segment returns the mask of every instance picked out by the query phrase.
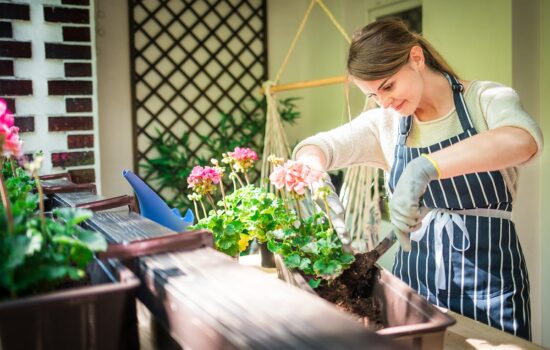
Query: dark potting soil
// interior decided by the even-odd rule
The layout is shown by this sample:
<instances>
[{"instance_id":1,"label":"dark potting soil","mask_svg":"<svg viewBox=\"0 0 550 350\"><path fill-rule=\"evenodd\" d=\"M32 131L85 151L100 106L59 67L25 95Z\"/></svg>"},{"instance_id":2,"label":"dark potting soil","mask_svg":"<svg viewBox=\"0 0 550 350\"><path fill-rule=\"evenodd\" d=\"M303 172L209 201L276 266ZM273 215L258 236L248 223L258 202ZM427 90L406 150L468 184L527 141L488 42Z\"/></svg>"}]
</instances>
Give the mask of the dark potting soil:
<instances>
[{"instance_id":1,"label":"dark potting soil","mask_svg":"<svg viewBox=\"0 0 550 350\"><path fill-rule=\"evenodd\" d=\"M374 265L378 257L378 253L374 251L372 252L355 254L355 261L350 268L345 271L337 278L329 283L325 281L315 290L319 296L335 304L338 308L358 316L360 321L368 328L372 330L378 330L384 328L382 320L382 301L377 296L371 296L373 286L380 277L380 270Z\"/></svg>"}]
</instances>

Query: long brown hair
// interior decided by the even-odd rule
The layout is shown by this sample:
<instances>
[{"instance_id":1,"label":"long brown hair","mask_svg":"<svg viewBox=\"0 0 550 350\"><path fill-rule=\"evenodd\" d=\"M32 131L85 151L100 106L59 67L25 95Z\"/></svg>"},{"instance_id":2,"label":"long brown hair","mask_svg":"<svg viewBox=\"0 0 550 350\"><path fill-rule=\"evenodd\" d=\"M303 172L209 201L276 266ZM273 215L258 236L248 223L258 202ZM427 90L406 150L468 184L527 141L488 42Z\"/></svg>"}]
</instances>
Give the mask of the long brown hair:
<instances>
[{"instance_id":1,"label":"long brown hair","mask_svg":"<svg viewBox=\"0 0 550 350\"><path fill-rule=\"evenodd\" d=\"M347 73L351 76L366 81L387 78L395 73L408 62L410 50L413 46L418 45L422 48L427 66L436 71L445 72L457 77L456 73L445 60L424 37L409 30L404 22L396 18L376 20L354 33L350 47L347 62Z\"/></svg>"}]
</instances>

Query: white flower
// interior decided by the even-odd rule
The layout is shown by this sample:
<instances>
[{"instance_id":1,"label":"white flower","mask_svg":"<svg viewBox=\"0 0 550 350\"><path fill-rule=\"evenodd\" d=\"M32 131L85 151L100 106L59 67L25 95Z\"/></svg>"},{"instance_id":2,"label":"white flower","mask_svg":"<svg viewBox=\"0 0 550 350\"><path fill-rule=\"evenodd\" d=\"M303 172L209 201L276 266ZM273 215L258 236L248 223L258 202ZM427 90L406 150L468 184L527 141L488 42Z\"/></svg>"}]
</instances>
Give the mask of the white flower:
<instances>
[{"instance_id":1,"label":"white flower","mask_svg":"<svg viewBox=\"0 0 550 350\"><path fill-rule=\"evenodd\" d=\"M284 231L282 229L278 229L271 232L273 236L277 239L281 240L284 239L285 235Z\"/></svg>"},{"instance_id":2,"label":"white flower","mask_svg":"<svg viewBox=\"0 0 550 350\"><path fill-rule=\"evenodd\" d=\"M25 164L25 168L30 172L33 173L38 172L42 165L43 157L42 155L36 155L33 160L33 161L30 162Z\"/></svg>"},{"instance_id":3,"label":"white flower","mask_svg":"<svg viewBox=\"0 0 550 350\"><path fill-rule=\"evenodd\" d=\"M305 245L300 248L303 252L315 254L319 253L318 252L317 246L315 243L311 242Z\"/></svg>"}]
</instances>

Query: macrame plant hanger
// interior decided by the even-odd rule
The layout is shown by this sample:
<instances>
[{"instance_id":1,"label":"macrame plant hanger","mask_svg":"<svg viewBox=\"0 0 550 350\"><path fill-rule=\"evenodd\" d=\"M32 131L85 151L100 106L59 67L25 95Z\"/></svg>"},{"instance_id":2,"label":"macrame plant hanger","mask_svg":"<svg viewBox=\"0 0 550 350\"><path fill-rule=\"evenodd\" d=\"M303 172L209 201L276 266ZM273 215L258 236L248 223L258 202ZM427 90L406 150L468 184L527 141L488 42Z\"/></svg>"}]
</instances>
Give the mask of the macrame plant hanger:
<instances>
[{"instance_id":1,"label":"macrame plant hanger","mask_svg":"<svg viewBox=\"0 0 550 350\"><path fill-rule=\"evenodd\" d=\"M261 177L265 178L272 172L272 166L268 159L271 154L286 160L290 158L291 152L290 148L278 109L277 92L343 83L347 83L347 77L339 76L310 81L285 84L278 84L296 44L315 5L319 5L349 44L351 39L322 0L311 0L303 18L274 80L263 83L262 92L266 95L267 105L266 127L264 138L264 147L262 160ZM353 238L353 245L356 251L367 251L374 248L378 241L378 229L381 218L379 203L379 192L378 188L379 170L362 165L357 165L347 169L345 175L340 197L346 209L346 224ZM273 190L268 183L264 185L269 189Z\"/></svg>"}]
</instances>

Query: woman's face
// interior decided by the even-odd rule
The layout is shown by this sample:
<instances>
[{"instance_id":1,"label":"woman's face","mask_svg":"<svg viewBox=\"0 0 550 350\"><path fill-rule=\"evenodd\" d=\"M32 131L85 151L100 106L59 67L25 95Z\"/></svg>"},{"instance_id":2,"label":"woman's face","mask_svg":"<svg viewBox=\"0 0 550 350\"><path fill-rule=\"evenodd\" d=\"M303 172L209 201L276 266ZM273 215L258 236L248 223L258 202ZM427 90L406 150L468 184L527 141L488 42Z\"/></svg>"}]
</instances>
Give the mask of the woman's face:
<instances>
[{"instance_id":1,"label":"woman's face","mask_svg":"<svg viewBox=\"0 0 550 350\"><path fill-rule=\"evenodd\" d=\"M417 59L413 56L411 50L411 56L408 62L393 75L387 78L371 81L364 81L351 77L354 83L366 96L371 97L383 108L391 108L403 116L407 116L413 114L419 105L423 89L423 80L420 73L420 66Z\"/></svg>"}]
</instances>

